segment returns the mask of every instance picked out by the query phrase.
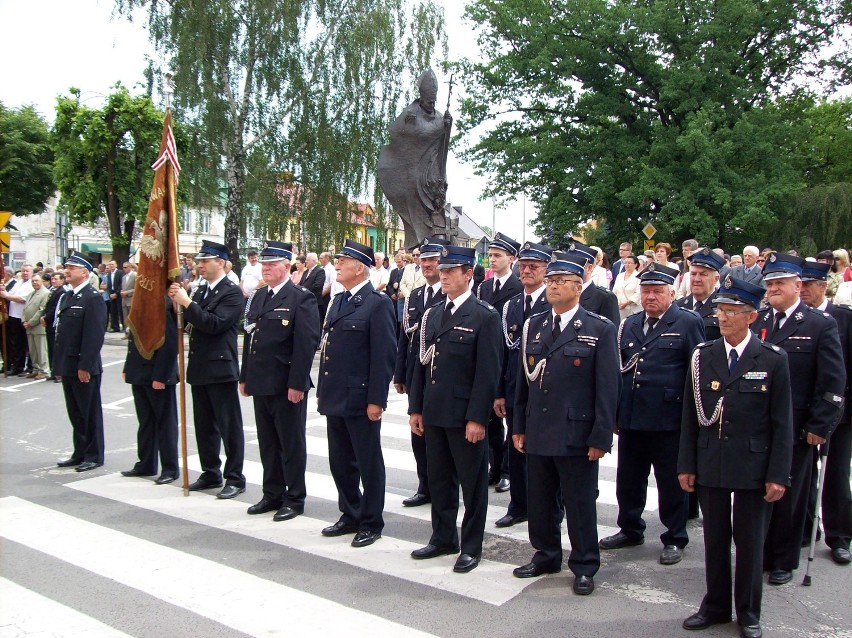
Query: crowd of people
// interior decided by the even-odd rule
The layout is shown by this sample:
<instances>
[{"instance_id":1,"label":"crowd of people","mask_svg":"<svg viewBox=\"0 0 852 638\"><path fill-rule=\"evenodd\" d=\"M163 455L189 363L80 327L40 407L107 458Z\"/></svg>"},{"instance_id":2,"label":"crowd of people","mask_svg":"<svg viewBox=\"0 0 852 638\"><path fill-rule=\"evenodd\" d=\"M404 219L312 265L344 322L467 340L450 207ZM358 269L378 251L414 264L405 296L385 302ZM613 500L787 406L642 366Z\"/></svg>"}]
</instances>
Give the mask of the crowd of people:
<instances>
[{"instance_id":1,"label":"crowd of people","mask_svg":"<svg viewBox=\"0 0 852 638\"><path fill-rule=\"evenodd\" d=\"M644 543L648 477L654 469L662 524L660 564L678 564L689 542L687 520L703 514L707 592L697 612L682 623L694 631L736 618L743 636L759 637L762 586L788 584L812 535L816 505L816 471L821 449L827 456L822 502L824 540L838 566L851 563L852 507L849 482L852 430L848 409L852 308L843 304L852 289L852 271L846 250L824 251L808 258L750 246L734 257L687 240L676 258L669 243L659 243L651 255L634 255L630 242L619 245L619 259L610 265L602 250L575 240L558 249L497 234L488 246L489 271L478 265L474 251L433 236L390 260L370 247L348 239L339 252L297 254L289 243L268 241L260 252L250 251L240 279L230 272L227 247L207 240L168 291L175 307L182 306L190 339L186 379L190 386L201 474L188 488L193 491L216 489L218 499L234 498L245 490L243 426L239 395L252 398L263 471L263 498L246 512L285 521L304 513L307 403L313 363L318 355L317 405L327 421L330 470L339 494L340 519L320 532L326 538L353 534L352 547L364 547L380 540L384 526L385 470L379 432L390 389L406 395L419 485L404 506L432 506L432 531L427 543L410 554L416 561L456 553L455 573L475 570L482 556L489 488L510 493L506 514L495 522L501 528L528 522L532 559L514 570L514 577L529 578L562 570L561 524L567 523L574 594L591 595L603 550L616 551ZM74 434L74 453L58 465L84 471L103 465L103 425L99 396L102 329L123 330L123 302L133 267L120 276L113 261L100 277L85 257L71 256L62 272L41 272L22 266L20 281L8 274L3 296L28 335L35 325L54 332L53 340L28 344L35 379L52 373L61 378ZM139 422L139 461L125 476L155 476L161 485L178 478L175 309L169 307L164 344L148 362L129 343L124 375L133 388ZM599 460L612 449L614 435L618 435L617 495L619 532L599 540L596 508ZM456 525L460 488L465 510L460 532ZM241 356L237 346L241 321L245 335ZM15 371L25 372L24 359L14 358ZM732 578L731 541L738 546Z\"/></svg>"}]
</instances>

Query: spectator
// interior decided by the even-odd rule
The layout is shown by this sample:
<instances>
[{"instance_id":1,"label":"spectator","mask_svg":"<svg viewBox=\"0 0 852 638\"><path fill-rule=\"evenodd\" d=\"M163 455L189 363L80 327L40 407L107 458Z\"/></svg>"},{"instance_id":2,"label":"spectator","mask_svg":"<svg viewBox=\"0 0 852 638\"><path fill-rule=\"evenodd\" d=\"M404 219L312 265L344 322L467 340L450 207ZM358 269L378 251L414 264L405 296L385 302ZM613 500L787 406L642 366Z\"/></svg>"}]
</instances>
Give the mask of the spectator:
<instances>
[{"instance_id":1,"label":"spectator","mask_svg":"<svg viewBox=\"0 0 852 638\"><path fill-rule=\"evenodd\" d=\"M682 254L683 260L681 264L681 273L676 284L676 298L681 298L690 295L690 289L689 258L699 247L698 242L694 239L687 239L682 244Z\"/></svg>"},{"instance_id":2,"label":"spectator","mask_svg":"<svg viewBox=\"0 0 852 638\"><path fill-rule=\"evenodd\" d=\"M44 314L41 319L41 323L45 326L47 344L48 360L48 365L51 371L51 376L48 378L56 383L60 382L53 373L53 352L55 341L56 332L55 327L55 322L58 305L63 294L70 288L66 288L65 283L65 275L61 272L55 272L51 277L50 296L46 305Z\"/></svg>"},{"instance_id":3,"label":"spectator","mask_svg":"<svg viewBox=\"0 0 852 638\"><path fill-rule=\"evenodd\" d=\"M31 264L25 264L21 267L20 280L13 277L11 269L7 269L7 282L4 289L0 289L0 295L8 304L7 332L9 361L8 365L9 375L27 376L31 370L27 372L27 335L21 319L26 299L33 290L31 281L33 270Z\"/></svg>"},{"instance_id":4,"label":"spectator","mask_svg":"<svg viewBox=\"0 0 852 638\"><path fill-rule=\"evenodd\" d=\"M594 246L589 246L595 252L595 265L591 275L591 279L594 284L606 288L611 289L610 282L608 275L611 276L611 273L603 266L603 262L605 255L601 248Z\"/></svg>"},{"instance_id":5,"label":"spectator","mask_svg":"<svg viewBox=\"0 0 852 638\"><path fill-rule=\"evenodd\" d=\"M198 286L203 280L198 268L197 265L193 265L191 270L190 277L186 283L186 289L190 294L195 291Z\"/></svg>"},{"instance_id":6,"label":"spectator","mask_svg":"<svg viewBox=\"0 0 852 638\"><path fill-rule=\"evenodd\" d=\"M613 291L618 300L620 316L622 320L633 314L642 310L640 299L640 291L638 270L639 268L639 261L637 257L632 254L622 258L624 265L624 270L617 275L613 288Z\"/></svg>"},{"instance_id":7,"label":"spectator","mask_svg":"<svg viewBox=\"0 0 852 638\"><path fill-rule=\"evenodd\" d=\"M731 269L730 275L751 284L764 285L762 271L763 263L761 263L761 258L765 262L765 255L759 258L760 252L756 246L746 246L743 250L743 265L736 268Z\"/></svg>"},{"instance_id":8,"label":"spectator","mask_svg":"<svg viewBox=\"0 0 852 638\"><path fill-rule=\"evenodd\" d=\"M619 258L613 265L611 271L611 288L613 287L617 275L624 270L624 260L630 255L632 255L632 243L628 242L622 242L619 247Z\"/></svg>"},{"instance_id":9,"label":"spectator","mask_svg":"<svg viewBox=\"0 0 852 638\"><path fill-rule=\"evenodd\" d=\"M319 255L319 262L322 267L325 274L325 278L322 293L322 298L318 308L320 317L324 317L331 299L338 290L335 285L337 276L331 252L326 251Z\"/></svg>"},{"instance_id":10,"label":"spectator","mask_svg":"<svg viewBox=\"0 0 852 638\"><path fill-rule=\"evenodd\" d=\"M31 278L32 291L28 296L21 315L22 326L26 331L30 361L33 371L27 376L36 380L47 379L49 371L48 365L46 330L40 321L43 315L50 294L41 275L37 274Z\"/></svg>"},{"instance_id":11,"label":"spectator","mask_svg":"<svg viewBox=\"0 0 852 638\"><path fill-rule=\"evenodd\" d=\"M421 271L420 266L420 246L415 246L411 251L412 262L405 267L400 282L399 295L403 300L415 289L426 284L426 280Z\"/></svg>"},{"instance_id":12,"label":"spectator","mask_svg":"<svg viewBox=\"0 0 852 638\"><path fill-rule=\"evenodd\" d=\"M303 276L305 269L305 263L306 259L304 255L299 255L294 261L294 265L295 271L291 273L291 280L294 285L300 285L301 280Z\"/></svg>"},{"instance_id":13,"label":"spectator","mask_svg":"<svg viewBox=\"0 0 852 638\"><path fill-rule=\"evenodd\" d=\"M737 266L739 266L743 264L743 260L741 255L738 255L734 254L736 255L731 255L730 260L730 267L733 268Z\"/></svg>"},{"instance_id":14,"label":"spectator","mask_svg":"<svg viewBox=\"0 0 852 638\"><path fill-rule=\"evenodd\" d=\"M841 248L832 252L835 258L835 263L838 274L842 276L842 281L847 282L852 281L852 267L850 267L850 258L847 250Z\"/></svg>"},{"instance_id":15,"label":"spectator","mask_svg":"<svg viewBox=\"0 0 852 638\"><path fill-rule=\"evenodd\" d=\"M225 266L224 270L227 277L231 282L239 286L240 282L239 278L233 271L233 263L229 260L225 261Z\"/></svg>"},{"instance_id":16,"label":"spectator","mask_svg":"<svg viewBox=\"0 0 852 638\"><path fill-rule=\"evenodd\" d=\"M127 337L127 330L126 319L129 315L136 281L136 274L134 265L127 261L122 266L124 275L122 279L120 297L122 314L125 324L125 340Z\"/></svg>"},{"instance_id":17,"label":"spectator","mask_svg":"<svg viewBox=\"0 0 852 638\"><path fill-rule=\"evenodd\" d=\"M243 267L240 284L244 297L248 298L254 290L259 287L262 280L261 267L258 261L258 252L252 249L247 254L248 263Z\"/></svg>"},{"instance_id":18,"label":"spectator","mask_svg":"<svg viewBox=\"0 0 852 638\"><path fill-rule=\"evenodd\" d=\"M672 253L672 248L670 244L665 242L661 242L656 245L653 254L653 258L656 263L672 268L678 269L678 266L669 259Z\"/></svg>"},{"instance_id":19,"label":"spectator","mask_svg":"<svg viewBox=\"0 0 852 638\"><path fill-rule=\"evenodd\" d=\"M375 252L375 263L374 267L370 268L369 278L375 290L386 293L386 288L389 282L389 272L384 265L385 255L381 252Z\"/></svg>"},{"instance_id":20,"label":"spectator","mask_svg":"<svg viewBox=\"0 0 852 638\"><path fill-rule=\"evenodd\" d=\"M123 327L124 321L122 313L122 304L120 295L124 274L124 270L119 270L115 261L111 260L107 265L106 289L109 299L108 305L109 309L109 323L111 332L121 332Z\"/></svg>"}]
</instances>

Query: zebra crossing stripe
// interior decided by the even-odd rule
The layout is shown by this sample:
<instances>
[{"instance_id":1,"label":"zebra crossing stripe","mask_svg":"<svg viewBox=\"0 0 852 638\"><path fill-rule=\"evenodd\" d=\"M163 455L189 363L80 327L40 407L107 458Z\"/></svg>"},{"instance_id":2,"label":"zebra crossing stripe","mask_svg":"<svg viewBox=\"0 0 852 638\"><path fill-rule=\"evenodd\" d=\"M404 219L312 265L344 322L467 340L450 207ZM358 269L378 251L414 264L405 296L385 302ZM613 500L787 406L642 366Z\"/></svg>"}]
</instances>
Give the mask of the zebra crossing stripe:
<instances>
[{"instance_id":1,"label":"zebra crossing stripe","mask_svg":"<svg viewBox=\"0 0 852 638\"><path fill-rule=\"evenodd\" d=\"M430 635L391 621L204 559L67 515L16 497L0 498L0 536L124 585L252 636L267 636L281 630L281 619L287 617L299 636L315 636L323 638L339 634L343 627L355 628L364 635L387 636L426 636ZM173 501L183 502L184 506L203 499L185 499L176 492ZM228 583L228 605L222 605L222 583ZM170 584L166 592L161 585L164 581Z\"/></svg>"}]
</instances>

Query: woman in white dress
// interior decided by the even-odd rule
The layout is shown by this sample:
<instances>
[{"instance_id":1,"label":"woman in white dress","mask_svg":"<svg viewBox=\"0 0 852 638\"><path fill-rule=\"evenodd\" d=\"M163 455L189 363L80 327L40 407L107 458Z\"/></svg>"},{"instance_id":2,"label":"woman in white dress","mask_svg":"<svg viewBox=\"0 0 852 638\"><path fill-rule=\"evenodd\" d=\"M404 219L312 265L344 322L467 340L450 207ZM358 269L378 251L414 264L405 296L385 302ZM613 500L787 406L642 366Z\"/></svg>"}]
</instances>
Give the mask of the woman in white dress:
<instances>
[{"instance_id":1,"label":"woman in white dress","mask_svg":"<svg viewBox=\"0 0 852 638\"><path fill-rule=\"evenodd\" d=\"M633 314L642 310L640 302L640 291L638 271L639 260L633 255L629 255L624 260L624 270L617 275L613 289L618 300L620 315L622 320Z\"/></svg>"}]
</instances>

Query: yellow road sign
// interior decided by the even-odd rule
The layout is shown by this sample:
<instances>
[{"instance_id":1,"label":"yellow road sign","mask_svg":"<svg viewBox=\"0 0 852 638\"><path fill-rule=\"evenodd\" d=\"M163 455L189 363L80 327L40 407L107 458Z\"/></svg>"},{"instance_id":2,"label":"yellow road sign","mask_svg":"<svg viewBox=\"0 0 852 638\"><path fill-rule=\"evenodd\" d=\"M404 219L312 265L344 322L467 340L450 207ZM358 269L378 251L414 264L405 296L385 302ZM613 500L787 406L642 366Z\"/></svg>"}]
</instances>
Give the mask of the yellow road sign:
<instances>
[{"instance_id":1,"label":"yellow road sign","mask_svg":"<svg viewBox=\"0 0 852 638\"><path fill-rule=\"evenodd\" d=\"M649 251L649 250L653 251L655 247L655 240L651 239L648 239L644 241L644 251Z\"/></svg>"},{"instance_id":2,"label":"yellow road sign","mask_svg":"<svg viewBox=\"0 0 852 638\"><path fill-rule=\"evenodd\" d=\"M5 231L0 231L0 253L6 253L10 251L11 232Z\"/></svg>"},{"instance_id":3,"label":"yellow road sign","mask_svg":"<svg viewBox=\"0 0 852 638\"><path fill-rule=\"evenodd\" d=\"M11 212L0 212L0 230L2 230L11 218L12 214Z\"/></svg>"},{"instance_id":4,"label":"yellow road sign","mask_svg":"<svg viewBox=\"0 0 852 638\"><path fill-rule=\"evenodd\" d=\"M649 221L642 230L642 232L649 241L656 233L656 228Z\"/></svg>"}]
</instances>

